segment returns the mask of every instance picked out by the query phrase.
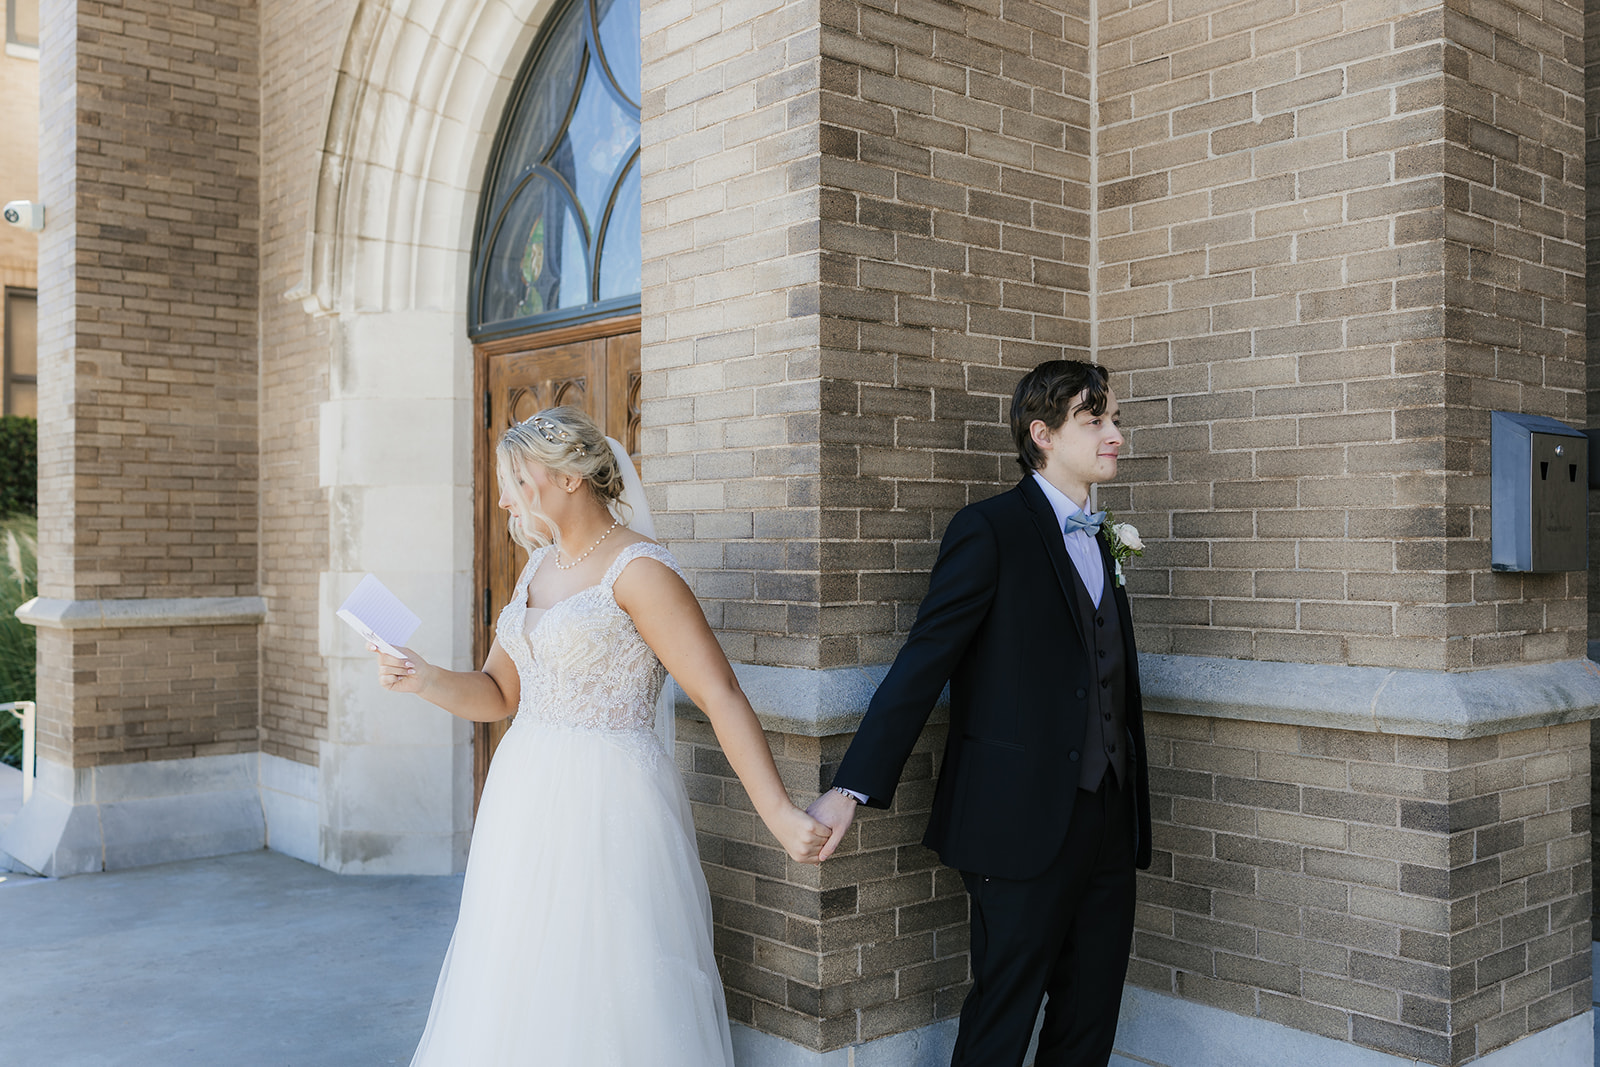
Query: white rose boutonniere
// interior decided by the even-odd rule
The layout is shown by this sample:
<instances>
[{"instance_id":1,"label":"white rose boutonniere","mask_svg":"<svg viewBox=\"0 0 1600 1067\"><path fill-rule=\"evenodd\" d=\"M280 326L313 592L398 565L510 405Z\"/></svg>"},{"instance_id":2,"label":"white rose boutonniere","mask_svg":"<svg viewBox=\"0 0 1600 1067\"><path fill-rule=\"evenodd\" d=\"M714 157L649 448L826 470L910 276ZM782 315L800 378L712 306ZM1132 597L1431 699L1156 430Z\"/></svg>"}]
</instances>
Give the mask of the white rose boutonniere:
<instances>
[{"instance_id":1,"label":"white rose boutonniere","mask_svg":"<svg viewBox=\"0 0 1600 1067\"><path fill-rule=\"evenodd\" d=\"M1128 523L1116 522L1108 511L1103 529L1107 532L1109 548L1115 565L1115 583L1119 586L1125 586L1124 564L1129 558L1142 555L1145 547L1137 528Z\"/></svg>"}]
</instances>

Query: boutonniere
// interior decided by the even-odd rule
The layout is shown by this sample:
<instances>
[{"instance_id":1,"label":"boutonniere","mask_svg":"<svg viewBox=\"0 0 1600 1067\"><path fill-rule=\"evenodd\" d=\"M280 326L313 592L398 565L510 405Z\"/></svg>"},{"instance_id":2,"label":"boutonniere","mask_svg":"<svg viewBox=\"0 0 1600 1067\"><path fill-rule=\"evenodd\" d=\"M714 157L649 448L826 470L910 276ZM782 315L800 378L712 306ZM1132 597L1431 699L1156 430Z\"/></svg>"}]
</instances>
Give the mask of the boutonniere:
<instances>
[{"instance_id":1,"label":"boutonniere","mask_svg":"<svg viewBox=\"0 0 1600 1067\"><path fill-rule=\"evenodd\" d=\"M1114 579L1117 586L1125 586L1124 563L1130 558L1143 555L1144 545L1137 528L1128 523L1117 522L1108 510L1103 528L1107 538L1109 550L1115 565Z\"/></svg>"}]
</instances>

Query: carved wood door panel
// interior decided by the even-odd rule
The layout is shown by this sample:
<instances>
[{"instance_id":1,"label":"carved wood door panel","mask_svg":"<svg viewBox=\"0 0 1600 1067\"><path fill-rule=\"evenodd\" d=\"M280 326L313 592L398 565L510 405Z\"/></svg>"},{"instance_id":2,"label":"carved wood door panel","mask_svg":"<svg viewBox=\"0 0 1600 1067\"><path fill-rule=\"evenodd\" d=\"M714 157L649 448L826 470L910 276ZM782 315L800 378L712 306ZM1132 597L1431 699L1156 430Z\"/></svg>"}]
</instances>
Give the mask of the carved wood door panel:
<instances>
[{"instance_id":1,"label":"carved wood door panel","mask_svg":"<svg viewBox=\"0 0 1600 1067\"><path fill-rule=\"evenodd\" d=\"M484 663L495 636L493 626L501 608L508 602L526 560L526 552L510 539L504 511L498 507L499 490L493 454L502 431L546 408L565 404L580 408L597 420L605 433L620 440L639 465L640 328L638 316L477 345L477 372L482 394L483 416L477 450L477 561L479 604L474 630L475 662ZM475 810L495 747L509 725L508 721L478 725L475 734Z\"/></svg>"}]
</instances>

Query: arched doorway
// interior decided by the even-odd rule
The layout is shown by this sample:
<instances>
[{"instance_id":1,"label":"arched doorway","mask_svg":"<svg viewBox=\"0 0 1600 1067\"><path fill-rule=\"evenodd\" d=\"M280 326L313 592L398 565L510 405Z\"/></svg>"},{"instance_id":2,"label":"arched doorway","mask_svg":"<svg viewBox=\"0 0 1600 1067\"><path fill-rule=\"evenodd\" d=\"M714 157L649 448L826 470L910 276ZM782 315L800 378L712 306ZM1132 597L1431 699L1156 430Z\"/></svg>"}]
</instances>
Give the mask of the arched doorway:
<instances>
[{"instance_id":1,"label":"arched doorway","mask_svg":"<svg viewBox=\"0 0 1600 1067\"><path fill-rule=\"evenodd\" d=\"M483 407L476 452L477 576L482 599L475 618L474 653L479 663L487 654L498 609L510 596L523 560L498 509L492 449L505 427L551 405L571 404L586 410L638 460L640 373L640 85L639 0L566 0L552 13L517 77L491 156L474 234L468 326L474 345L475 385ZM474 748L474 807L494 750L507 723L479 725Z\"/></svg>"}]
</instances>

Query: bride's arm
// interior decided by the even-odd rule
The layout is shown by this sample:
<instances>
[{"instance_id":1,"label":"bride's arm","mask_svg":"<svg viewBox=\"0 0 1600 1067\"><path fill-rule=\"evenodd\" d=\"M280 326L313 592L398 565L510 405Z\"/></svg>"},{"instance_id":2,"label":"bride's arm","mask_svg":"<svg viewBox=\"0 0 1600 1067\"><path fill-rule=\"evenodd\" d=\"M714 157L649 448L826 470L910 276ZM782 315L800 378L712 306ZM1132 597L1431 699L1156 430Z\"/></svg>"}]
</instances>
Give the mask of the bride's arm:
<instances>
[{"instance_id":1,"label":"bride's arm","mask_svg":"<svg viewBox=\"0 0 1600 1067\"><path fill-rule=\"evenodd\" d=\"M520 696L520 681L515 665L496 639L483 668L476 671L453 671L431 665L409 648L401 648L406 658L398 659L379 652L380 682L386 690L418 695L458 717L471 721L488 722L506 719L515 713Z\"/></svg>"},{"instance_id":2,"label":"bride's arm","mask_svg":"<svg viewBox=\"0 0 1600 1067\"><path fill-rule=\"evenodd\" d=\"M708 715L720 745L764 823L794 859L813 864L831 831L791 802L779 776L761 726L687 584L667 566L647 558L627 566L612 587L618 603L630 616L642 637L692 701Z\"/></svg>"}]
</instances>

